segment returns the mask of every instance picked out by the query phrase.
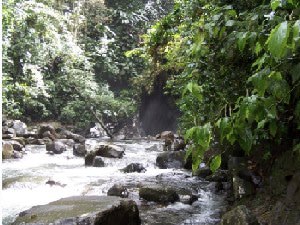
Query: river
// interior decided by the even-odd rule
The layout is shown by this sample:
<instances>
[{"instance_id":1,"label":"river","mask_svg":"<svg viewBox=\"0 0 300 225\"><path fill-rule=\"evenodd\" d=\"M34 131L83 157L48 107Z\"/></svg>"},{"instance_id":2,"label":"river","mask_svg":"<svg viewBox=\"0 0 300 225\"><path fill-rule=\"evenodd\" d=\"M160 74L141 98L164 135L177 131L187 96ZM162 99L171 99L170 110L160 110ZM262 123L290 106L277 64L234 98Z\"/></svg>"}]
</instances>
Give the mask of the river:
<instances>
[{"instance_id":1,"label":"river","mask_svg":"<svg viewBox=\"0 0 300 225\"><path fill-rule=\"evenodd\" d=\"M135 200L139 207L141 220L143 225L208 225L217 224L221 213L225 206L224 195L214 193L213 189L211 184L196 177L191 177L191 171L183 169L159 169L155 165L157 155L162 151L162 143L158 141L138 140L126 140L112 143L125 148L125 156L121 159L104 158L105 167L85 167L83 158L74 156L71 148L59 155L53 155L47 154L45 146L29 145L26 146L26 153L22 159L5 160L2 164L2 182L3 186L1 203L2 209L3 225L7 225L14 221L14 220L20 212L37 205L46 204L64 197L80 195L106 195L109 188L115 184L121 184L127 186L129 193L129 198ZM149 203L139 199L138 191L138 187L150 184L158 184L181 187L187 187L196 192L198 196L198 200L191 205L185 204L178 202L167 205L162 205L154 203ZM139 162L146 168L146 173L124 173L120 170L129 164ZM87 149L93 149L98 145L108 141L96 139L87 139L86 143ZM58 182L62 185L50 185L45 183L50 179Z\"/></svg>"}]
</instances>

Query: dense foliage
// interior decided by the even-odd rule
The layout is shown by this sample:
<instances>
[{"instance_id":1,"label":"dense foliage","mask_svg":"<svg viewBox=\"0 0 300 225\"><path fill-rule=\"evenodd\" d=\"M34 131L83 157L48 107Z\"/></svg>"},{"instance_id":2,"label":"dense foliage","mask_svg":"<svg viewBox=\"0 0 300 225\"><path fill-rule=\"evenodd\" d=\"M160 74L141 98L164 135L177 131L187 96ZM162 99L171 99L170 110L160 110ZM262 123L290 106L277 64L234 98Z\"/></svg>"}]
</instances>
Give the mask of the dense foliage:
<instances>
[{"instance_id":1,"label":"dense foliage","mask_svg":"<svg viewBox=\"0 0 300 225\"><path fill-rule=\"evenodd\" d=\"M130 52L132 55L137 53L145 58L149 65L140 82L152 80L162 71L166 71L169 75L167 91L171 93L178 99L177 103L182 112L181 126L185 131L185 138L190 144L189 154L193 155L193 168L195 169L203 159L205 151L209 149L211 145L218 141L233 144L238 143L247 155L265 143L279 144L286 143L286 149L294 147L295 150L299 149L300 106L300 3L296 0L282 1L278 0L266 1L259 0L237 1L178 0L175 4L174 11L155 24L144 37L144 42L141 47ZM209 159L212 170L217 169L221 163L221 150ZM273 148L266 145L263 148L263 158L267 158L276 152Z\"/></svg>"},{"instance_id":2,"label":"dense foliage","mask_svg":"<svg viewBox=\"0 0 300 225\"><path fill-rule=\"evenodd\" d=\"M136 102L133 98L134 92L130 92L130 78L137 75L143 64L141 59L128 59L123 52L136 46L138 35L144 29L145 25L165 12L151 1L135 1L140 4L130 4L122 8L117 5L111 5L116 8L108 8L102 0L80 1L82 0L53 1L34 0L30 1L12 0L4 0L3 5L3 92L3 113L9 117L16 118L29 118L35 120L58 119L64 122L85 124L89 121L93 121L93 116L90 109L98 111L105 122L116 123L124 121L136 112ZM149 15L155 9L155 17ZM109 6L115 1L108 1Z\"/></svg>"}]
</instances>

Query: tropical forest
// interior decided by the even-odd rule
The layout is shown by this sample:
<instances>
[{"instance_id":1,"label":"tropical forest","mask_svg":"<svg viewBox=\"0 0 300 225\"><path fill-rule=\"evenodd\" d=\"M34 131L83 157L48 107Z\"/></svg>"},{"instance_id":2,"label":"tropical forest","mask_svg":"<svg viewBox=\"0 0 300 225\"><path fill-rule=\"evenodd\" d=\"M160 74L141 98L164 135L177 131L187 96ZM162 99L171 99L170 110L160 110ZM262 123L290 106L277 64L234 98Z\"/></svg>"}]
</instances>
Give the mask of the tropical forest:
<instances>
[{"instance_id":1,"label":"tropical forest","mask_svg":"<svg viewBox=\"0 0 300 225\"><path fill-rule=\"evenodd\" d=\"M300 225L300 0L54 0L2 0L2 181L1 200L3 225L230 225Z\"/></svg>"}]
</instances>

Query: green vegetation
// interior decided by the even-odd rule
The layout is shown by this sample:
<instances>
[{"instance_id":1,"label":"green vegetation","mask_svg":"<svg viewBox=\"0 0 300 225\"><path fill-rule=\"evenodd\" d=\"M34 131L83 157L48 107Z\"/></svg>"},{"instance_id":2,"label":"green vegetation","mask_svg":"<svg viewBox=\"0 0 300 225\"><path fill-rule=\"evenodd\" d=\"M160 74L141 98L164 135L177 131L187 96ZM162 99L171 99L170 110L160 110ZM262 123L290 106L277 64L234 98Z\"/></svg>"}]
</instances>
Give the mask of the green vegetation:
<instances>
[{"instance_id":1,"label":"green vegetation","mask_svg":"<svg viewBox=\"0 0 300 225\"><path fill-rule=\"evenodd\" d=\"M37 0L30 1L4 0L3 6L3 113L14 118L30 118L35 120L56 119L66 122L84 124L93 120L93 112L97 112L105 123L121 123L135 114L141 90L151 90L155 79L162 74L169 74L165 91L174 96L181 111L180 128L190 146L188 153L193 155L193 169L197 168L207 150L219 142L224 146L237 144L250 156L258 149L264 149L260 153L263 159L268 159L277 154L276 146L285 145L287 149L299 151L300 109L300 3L296 0L261 0L237 1L179 0L175 1L174 10L156 22L146 34L140 36L152 22L167 12L161 8L168 8L168 0L147 5L145 1L112 1L90 0L49 1ZM208 159L213 171L221 165L221 154L227 149L222 149Z\"/></svg>"},{"instance_id":2,"label":"green vegetation","mask_svg":"<svg viewBox=\"0 0 300 225\"><path fill-rule=\"evenodd\" d=\"M121 123L136 114L136 92L131 91L130 79L138 74L143 66L143 59L130 59L125 56L124 52L137 46L138 33L143 31L144 27L163 13L158 10L156 17L150 18L150 11L159 6L154 6L148 11L144 9L146 3L137 0L137 4L129 4L125 7L112 5L116 8L108 8L102 0L82 1L78 0L58 1L50 1L36 0L32 1L6 0L3 3L3 99L3 113L11 118L38 120L57 119L66 123L74 123L82 125L94 120L90 109L97 110L98 114L105 123Z\"/></svg>"},{"instance_id":3,"label":"green vegetation","mask_svg":"<svg viewBox=\"0 0 300 225\"><path fill-rule=\"evenodd\" d=\"M138 79L140 84L145 86L163 71L169 74L166 90L177 98L177 103L182 113L181 122L181 128L185 133L185 138L191 145L188 153L193 155L193 169L197 168L204 157L204 153L216 142L233 145L237 142L247 155L252 154L256 148L263 147L263 160L277 153L274 146L282 144L285 148L299 150L300 106L300 1L293 0L281 1L277 0L267 1L260 0L238 1L176 0L174 11L155 24L143 38L143 43L140 48L135 49L127 54L137 54L144 58L148 64L143 79ZM216 170L221 164L221 156L223 149L210 158L210 163L212 170Z\"/></svg>"}]
</instances>

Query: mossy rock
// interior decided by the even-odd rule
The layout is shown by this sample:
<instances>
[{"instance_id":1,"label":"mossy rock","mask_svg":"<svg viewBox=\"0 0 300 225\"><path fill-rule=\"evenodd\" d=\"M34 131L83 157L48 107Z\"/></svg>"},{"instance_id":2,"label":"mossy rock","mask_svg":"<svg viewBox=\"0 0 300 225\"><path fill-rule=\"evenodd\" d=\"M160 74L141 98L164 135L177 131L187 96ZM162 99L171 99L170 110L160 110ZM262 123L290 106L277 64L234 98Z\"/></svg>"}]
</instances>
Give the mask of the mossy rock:
<instances>
[{"instance_id":1,"label":"mossy rock","mask_svg":"<svg viewBox=\"0 0 300 225\"><path fill-rule=\"evenodd\" d=\"M64 198L46 205L35 206L30 209L20 213L16 220L14 221L13 225L22 224L40 225L53 224L71 224L100 225L138 225L141 223L137 206L135 202L131 200L125 200L118 197L106 196L76 196L72 197Z\"/></svg>"}]
</instances>

